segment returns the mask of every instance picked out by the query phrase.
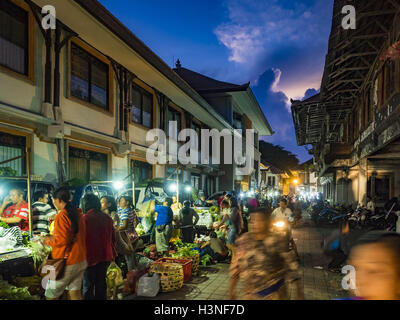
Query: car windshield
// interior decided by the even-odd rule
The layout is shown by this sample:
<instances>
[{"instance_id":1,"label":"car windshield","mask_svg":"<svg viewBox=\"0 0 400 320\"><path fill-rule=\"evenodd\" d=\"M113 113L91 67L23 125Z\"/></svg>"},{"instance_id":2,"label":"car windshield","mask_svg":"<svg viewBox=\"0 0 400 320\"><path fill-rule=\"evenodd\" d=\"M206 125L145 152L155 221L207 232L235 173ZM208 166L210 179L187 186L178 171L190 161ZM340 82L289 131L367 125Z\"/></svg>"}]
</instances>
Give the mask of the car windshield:
<instances>
[{"instance_id":1,"label":"car windshield","mask_svg":"<svg viewBox=\"0 0 400 320\"><path fill-rule=\"evenodd\" d=\"M24 199L26 202L27 198L26 196L27 192L27 185L26 181L10 180L0 180L0 201L3 202L5 198L9 195L10 190L15 189L19 189L23 191L24 193Z\"/></svg>"}]
</instances>

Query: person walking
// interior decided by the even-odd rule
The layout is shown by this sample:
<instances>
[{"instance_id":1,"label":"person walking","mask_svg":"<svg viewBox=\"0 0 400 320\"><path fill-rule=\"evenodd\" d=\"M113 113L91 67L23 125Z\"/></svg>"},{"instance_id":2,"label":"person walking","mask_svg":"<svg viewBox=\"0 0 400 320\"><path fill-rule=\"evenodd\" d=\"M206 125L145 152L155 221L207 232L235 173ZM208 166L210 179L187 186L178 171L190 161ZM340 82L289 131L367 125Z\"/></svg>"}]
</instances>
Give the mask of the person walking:
<instances>
[{"instance_id":1,"label":"person walking","mask_svg":"<svg viewBox=\"0 0 400 320\"><path fill-rule=\"evenodd\" d=\"M229 249L233 251L233 246L236 240L244 228L244 225L242 216L240 211L238 202L236 198L232 197L231 200L231 209L230 207L231 212L229 216L228 223L228 235L227 244Z\"/></svg>"},{"instance_id":2,"label":"person walking","mask_svg":"<svg viewBox=\"0 0 400 320\"><path fill-rule=\"evenodd\" d=\"M54 222L54 230L52 236L44 236L41 241L46 245L52 248L51 255L52 259L64 259L66 256L66 264L63 277L58 280L48 280L45 292L45 295L48 300L58 300L67 289L70 300L82 300L82 286L84 273L87 267L86 254L86 229L82 211L72 205L71 200L70 193L68 189L62 187L56 190L53 197L55 206L58 212Z\"/></svg>"},{"instance_id":3,"label":"person walking","mask_svg":"<svg viewBox=\"0 0 400 320\"><path fill-rule=\"evenodd\" d=\"M287 239L276 233L271 232L271 209L260 207L251 211L250 224L249 232L242 235L235 243L235 253L232 260L230 268L230 278L229 295L231 300L236 300L236 294L235 289L240 277L243 281L244 285L244 300L288 300L287 287L287 281L293 282L297 290L297 299L303 299L304 297L300 279L299 264L293 251L289 250Z\"/></svg>"},{"instance_id":4,"label":"person walking","mask_svg":"<svg viewBox=\"0 0 400 320\"><path fill-rule=\"evenodd\" d=\"M169 242L172 236L173 226L172 224L173 220L173 212L170 206L172 202L171 198L167 198L163 203L163 205L156 205L154 211L156 215L155 231L156 233L156 245L158 254L162 256L167 256L169 249Z\"/></svg>"},{"instance_id":5,"label":"person walking","mask_svg":"<svg viewBox=\"0 0 400 320\"><path fill-rule=\"evenodd\" d=\"M183 242L188 243L193 243L194 239L194 226L198 223L199 219L199 216L196 211L192 208L190 208L190 201L186 200L185 202L184 200L184 207L180 210L179 215L179 219L181 226L182 234L183 238Z\"/></svg>"},{"instance_id":6,"label":"person walking","mask_svg":"<svg viewBox=\"0 0 400 320\"><path fill-rule=\"evenodd\" d=\"M116 254L116 250L115 246L116 242L114 227L114 223L110 216L101 211L101 205L98 197L93 194L86 194L83 199L83 204L84 218L86 229L86 253L88 266L84 274L83 287L83 296L84 300L107 300L107 294L106 273L111 261L115 260Z\"/></svg>"}]
</instances>

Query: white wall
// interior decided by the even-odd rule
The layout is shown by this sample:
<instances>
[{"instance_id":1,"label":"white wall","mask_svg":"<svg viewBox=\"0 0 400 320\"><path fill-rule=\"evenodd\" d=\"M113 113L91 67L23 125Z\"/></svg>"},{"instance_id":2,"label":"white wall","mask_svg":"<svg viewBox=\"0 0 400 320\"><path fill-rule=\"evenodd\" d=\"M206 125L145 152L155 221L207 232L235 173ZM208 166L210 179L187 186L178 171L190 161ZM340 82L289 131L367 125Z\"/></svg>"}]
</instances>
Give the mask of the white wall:
<instances>
[{"instance_id":1,"label":"white wall","mask_svg":"<svg viewBox=\"0 0 400 320\"><path fill-rule=\"evenodd\" d=\"M48 143L40 141L38 137L33 133L33 145L32 149L33 157L33 170L32 174L42 176L44 181L56 182L57 178L57 149L55 144Z\"/></svg>"}]
</instances>

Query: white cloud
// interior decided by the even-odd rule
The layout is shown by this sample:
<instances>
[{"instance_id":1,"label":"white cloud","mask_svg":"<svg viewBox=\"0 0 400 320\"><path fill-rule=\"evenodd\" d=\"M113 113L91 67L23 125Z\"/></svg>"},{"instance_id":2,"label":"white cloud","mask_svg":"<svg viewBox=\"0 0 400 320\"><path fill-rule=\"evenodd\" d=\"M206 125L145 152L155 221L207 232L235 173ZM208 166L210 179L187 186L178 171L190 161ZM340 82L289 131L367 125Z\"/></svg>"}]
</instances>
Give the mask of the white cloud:
<instances>
[{"instance_id":1,"label":"white cloud","mask_svg":"<svg viewBox=\"0 0 400 320\"><path fill-rule=\"evenodd\" d=\"M304 96L306 91L311 88L319 88L321 81L321 76L320 75L305 77L307 78L302 78L302 81L285 84L281 84L282 70L274 68L271 70L275 73L275 78L270 88L271 92L277 93L282 92L285 96L284 102L285 102L287 110L291 113L291 104L290 99L297 100L301 100Z\"/></svg>"}]
</instances>

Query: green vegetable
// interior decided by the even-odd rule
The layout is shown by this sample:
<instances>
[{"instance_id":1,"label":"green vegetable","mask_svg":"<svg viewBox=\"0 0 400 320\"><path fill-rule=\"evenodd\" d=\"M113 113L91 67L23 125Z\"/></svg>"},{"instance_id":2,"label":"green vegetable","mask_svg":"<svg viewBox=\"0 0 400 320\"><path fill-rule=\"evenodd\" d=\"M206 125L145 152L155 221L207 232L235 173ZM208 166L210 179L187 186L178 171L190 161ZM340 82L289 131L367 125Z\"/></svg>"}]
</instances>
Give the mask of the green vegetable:
<instances>
[{"instance_id":1,"label":"green vegetable","mask_svg":"<svg viewBox=\"0 0 400 320\"><path fill-rule=\"evenodd\" d=\"M40 267L51 251L51 247L43 246L41 243L37 242L29 242L27 246L31 251L31 256L34 262L34 266L37 271Z\"/></svg>"},{"instance_id":2,"label":"green vegetable","mask_svg":"<svg viewBox=\"0 0 400 320\"><path fill-rule=\"evenodd\" d=\"M22 288L20 288L13 286L9 284L5 281L1 281L0 284L0 300L33 300L33 298L26 287Z\"/></svg>"},{"instance_id":3,"label":"green vegetable","mask_svg":"<svg viewBox=\"0 0 400 320\"><path fill-rule=\"evenodd\" d=\"M138 235L139 236L143 235L147 232L145 232L143 227L142 224L139 223L135 229Z\"/></svg>"},{"instance_id":4,"label":"green vegetable","mask_svg":"<svg viewBox=\"0 0 400 320\"><path fill-rule=\"evenodd\" d=\"M7 224L8 223L3 222L0 222L0 227L7 229L11 227Z\"/></svg>"},{"instance_id":5,"label":"green vegetable","mask_svg":"<svg viewBox=\"0 0 400 320\"><path fill-rule=\"evenodd\" d=\"M200 263L201 263L204 268L207 264L208 263L212 261L212 257L208 254L206 254L201 258Z\"/></svg>"},{"instance_id":6,"label":"green vegetable","mask_svg":"<svg viewBox=\"0 0 400 320\"><path fill-rule=\"evenodd\" d=\"M30 242L30 236L28 232L22 232L23 241L23 245L26 246L28 246Z\"/></svg>"}]
</instances>

